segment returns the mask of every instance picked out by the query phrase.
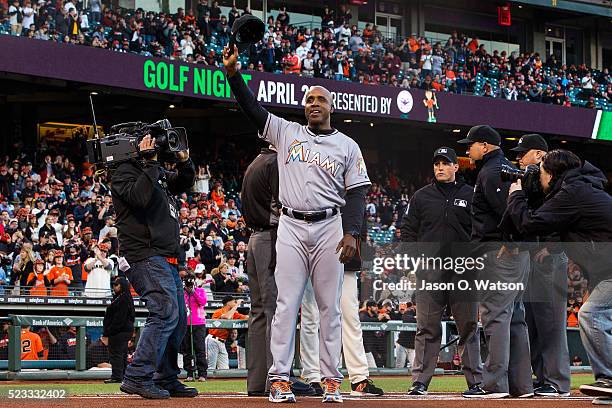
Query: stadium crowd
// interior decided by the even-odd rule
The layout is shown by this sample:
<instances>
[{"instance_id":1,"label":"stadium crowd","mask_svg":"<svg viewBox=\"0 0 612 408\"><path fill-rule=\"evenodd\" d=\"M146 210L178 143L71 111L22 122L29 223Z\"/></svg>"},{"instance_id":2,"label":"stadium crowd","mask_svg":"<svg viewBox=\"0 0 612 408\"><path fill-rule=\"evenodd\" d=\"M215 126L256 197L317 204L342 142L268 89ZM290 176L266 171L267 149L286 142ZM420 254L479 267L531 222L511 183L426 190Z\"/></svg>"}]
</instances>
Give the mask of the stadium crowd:
<instances>
[{"instance_id":1,"label":"stadium crowd","mask_svg":"<svg viewBox=\"0 0 612 408\"><path fill-rule=\"evenodd\" d=\"M454 31L444 43L412 35L403 39L385 38L376 25L368 24L362 30L349 23L352 17L346 6L337 11L325 7L321 16L321 27L292 26L289 12L283 6L276 18L269 16L263 41L251 47L242 60L247 69L356 82L361 84L384 85L406 88L432 89L439 92L470 93L487 97L531 101L566 106L607 109L612 101L612 78L607 68L601 71L591 69L583 64L566 66L553 55L546 58L534 52L488 50L476 38ZM238 10L234 5L225 16L217 1L200 0L194 11L179 8L175 14L146 11L140 8L134 11L109 8L99 0L91 0L85 9L82 1L62 0L55 2L48 0L9 0L10 5L0 3L0 25L4 32L29 38L108 49L112 51L170 58L193 63L221 66L222 62L221 48L229 42L232 24L236 18L251 13L250 9Z\"/></svg>"}]
</instances>

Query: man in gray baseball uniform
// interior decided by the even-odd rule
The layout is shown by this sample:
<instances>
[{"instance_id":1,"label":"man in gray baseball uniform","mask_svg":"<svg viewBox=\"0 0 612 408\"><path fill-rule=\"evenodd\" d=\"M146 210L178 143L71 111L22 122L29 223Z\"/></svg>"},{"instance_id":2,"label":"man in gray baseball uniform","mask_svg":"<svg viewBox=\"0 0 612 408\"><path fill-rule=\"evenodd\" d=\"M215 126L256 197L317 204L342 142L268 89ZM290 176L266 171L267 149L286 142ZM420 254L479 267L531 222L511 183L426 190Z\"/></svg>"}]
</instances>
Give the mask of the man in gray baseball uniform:
<instances>
[{"instance_id":1,"label":"man in gray baseball uniform","mask_svg":"<svg viewBox=\"0 0 612 408\"><path fill-rule=\"evenodd\" d=\"M267 374L271 382L269 400L273 402L295 402L295 397L290 388L289 378L293 359L297 316L307 281L311 280L320 315L320 363L324 391L323 402L342 402L340 391L342 376L339 371L341 351L341 325L340 300L343 277L343 265L354 256L365 209L365 195L371 183L358 144L330 126L330 116L333 111L333 101L330 91L320 86L311 87L305 98L305 115L308 122L307 126L285 120L268 112L262 107L248 88L236 67L238 50L225 47L223 60L232 92L244 113L258 129L260 137L276 147L278 152L277 159L279 170L279 198L282 206L276 245L277 262L274 274L278 292L277 305L271 328L271 348L273 363ZM344 207L342 217L339 209Z\"/></svg>"}]
</instances>

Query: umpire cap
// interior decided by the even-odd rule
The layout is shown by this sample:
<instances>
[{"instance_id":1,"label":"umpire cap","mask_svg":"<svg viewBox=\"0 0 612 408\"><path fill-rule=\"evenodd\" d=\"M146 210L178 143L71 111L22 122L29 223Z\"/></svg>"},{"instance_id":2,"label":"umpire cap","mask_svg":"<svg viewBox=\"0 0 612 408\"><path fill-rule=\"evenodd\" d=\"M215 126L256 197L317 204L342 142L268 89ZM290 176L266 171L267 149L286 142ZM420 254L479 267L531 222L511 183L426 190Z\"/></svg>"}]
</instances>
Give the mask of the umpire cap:
<instances>
[{"instance_id":1,"label":"umpire cap","mask_svg":"<svg viewBox=\"0 0 612 408\"><path fill-rule=\"evenodd\" d=\"M543 151L548 152L549 149L546 141L541 135L537 134L526 134L521 137L516 147L509 150L517 152L526 152L530 150L539 150Z\"/></svg>"},{"instance_id":2,"label":"umpire cap","mask_svg":"<svg viewBox=\"0 0 612 408\"><path fill-rule=\"evenodd\" d=\"M471 128L468 133L466 138L460 140L456 143L465 144L471 144L477 142L485 142L494 145L499 146L501 143L501 137L497 131L488 125L478 125Z\"/></svg>"},{"instance_id":3,"label":"umpire cap","mask_svg":"<svg viewBox=\"0 0 612 408\"><path fill-rule=\"evenodd\" d=\"M443 158L447 161L451 163L456 164L457 162L457 155L454 149L447 147L440 147L434 151L433 158L433 163L435 163L439 158Z\"/></svg>"}]
</instances>

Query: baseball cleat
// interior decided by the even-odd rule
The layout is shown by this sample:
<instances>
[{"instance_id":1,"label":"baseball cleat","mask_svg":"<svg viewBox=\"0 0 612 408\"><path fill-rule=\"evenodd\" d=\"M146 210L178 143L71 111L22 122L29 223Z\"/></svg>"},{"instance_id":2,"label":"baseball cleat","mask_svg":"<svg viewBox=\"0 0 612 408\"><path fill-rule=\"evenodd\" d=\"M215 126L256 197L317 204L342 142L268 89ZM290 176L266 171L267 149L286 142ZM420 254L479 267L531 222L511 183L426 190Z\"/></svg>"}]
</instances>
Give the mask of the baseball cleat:
<instances>
[{"instance_id":1,"label":"baseball cleat","mask_svg":"<svg viewBox=\"0 0 612 408\"><path fill-rule=\"evenodd\" d=\"M296 399L290 387L290 383L291 382L279 380L271 382L269 397L269 401L275 403L295 403Z\"/></svg>"},{"instance_id":2,"label":"baseball cleat","mask_svg":"<svg viewBox=\"0 0 612 408\"><path fill-rule=\"evenodd\" d=\"M315 392L314 396L323 396L324 392L320 382L311 382L310 385L314 390Z\"/></svg>"},{"instance_id":3,"label":"baseball cleat","mask_svg":"<svg viewBox=\"0 0 612 408\"><path fill-rule=\"evenodd\" d=\"M340 391L341 381L333 379L325 379L323 382L323 387L324 393L322 403L342 403L343 401Z\"/></svg>"},{"instance_id":4,"label":"baseball cleat","mask_svg":"<svg viewBox=\"0 0 612 408\"><path fill-rule=\"evenodd\" d=\"M385 392L380 388L375 386L371 380L367 379L362 381L351 385L351 391L350 396L382 396Z\"/></svg>"},{"instance_id":5,"label":"baseball cleat","mask_svg":"<svg viewBox=\"0 0 612 408\"><path fill-rule=\"evenodd\" d=\"M612 405L612 397L598 397L594 399L593 398L592 404L595 405Z\"/></svg>"},{"instance_id":6,"label":"baseball cleat","mask_svg":"<svg viewBox=\"0 0 612 408\"><path fill-rule=\"evenodd\" d=\"M462 394L464 398L485 399L496 399L505 398L509 397L509 393L501 392L497 392L485 391L478 385L473 386Z\"/></svg>"},{"instance_id":7,"label":"baseball cleat","mask_svg":"<svg viewBox=\"0 0 612 408\"><path fill-rule=\"evenodd\" d=\"M414 382L412 386L408 391L408 395L419 396L427 395L427 387L422 383L418 382Z\"/></svg>"},{"instance_id":8,"label":"baseball cleat","mask_svg":"<svg viewBox=\"0 0 612 408\"><path fill-rule=\"evenodd\" d=\"M554 386L547 384L542 386L535 389L534 388L534 392L535 396L542 397L550 397L554 398L565 397L571 396L569 392L565 392L565 393L558 391Z\"/></svg>"},{"instance_id":9,"label":"baseball cleat","mask_svg":"<svg viewBox=\"0 0 612 408\"><path fill-rule=\"evenodd\" d=\"M584 394L589 396L602 397L612 397L612 380L599 380L594 383L581 385L579 388L580 392Z\"/></svg>"}]
</instances>

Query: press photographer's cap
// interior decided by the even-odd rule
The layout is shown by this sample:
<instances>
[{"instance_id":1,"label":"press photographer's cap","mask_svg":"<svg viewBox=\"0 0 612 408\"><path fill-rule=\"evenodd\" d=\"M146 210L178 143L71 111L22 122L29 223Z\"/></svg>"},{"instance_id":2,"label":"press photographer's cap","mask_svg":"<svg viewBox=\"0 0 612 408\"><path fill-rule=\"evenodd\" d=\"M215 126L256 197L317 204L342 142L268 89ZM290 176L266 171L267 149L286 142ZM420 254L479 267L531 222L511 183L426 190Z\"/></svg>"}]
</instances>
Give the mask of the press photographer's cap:
<instances>
[{"instance_id":1,"label":"press photographer's cap","mask_svg":"<svg viewBox=\"0 0 612 408\"><path fill-rule=\"evenodd\" d=\"M526 152L530 150L539 150L543 151L548 152L549 149L546 141L541 135L537 134L526 134L521 137L516 147L509 150L517 152Z\"/></svg>"},{"instance_id":2,"label":"press photographer's cap","mask_svg":"<svg viewBox=\"0 0 612 408\"><path fill-rule=\"evenodd\" d=\"M456 143L465 144L471 144L477 142L484 142L498 146L501 144L501 137L497 131L488 125L478 125L471 128L468 133L466 138L460 140Z\"/></svg>"},{"instance_id":3,"label":"press photographer's cap","mask_svg":"<svg viewBox=\"0 0 612 408\"><path fill-rule=\"evenodd\" d=\"M440 147L434 151L433 158L433 164L434 162L435 164L438 159L443 158L447 161L451 163L456 164L458 159L457 160L457 155L454 149L447 147Z\"/></svg>"}]
</instances>

